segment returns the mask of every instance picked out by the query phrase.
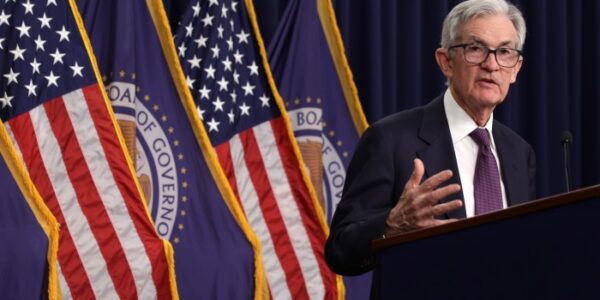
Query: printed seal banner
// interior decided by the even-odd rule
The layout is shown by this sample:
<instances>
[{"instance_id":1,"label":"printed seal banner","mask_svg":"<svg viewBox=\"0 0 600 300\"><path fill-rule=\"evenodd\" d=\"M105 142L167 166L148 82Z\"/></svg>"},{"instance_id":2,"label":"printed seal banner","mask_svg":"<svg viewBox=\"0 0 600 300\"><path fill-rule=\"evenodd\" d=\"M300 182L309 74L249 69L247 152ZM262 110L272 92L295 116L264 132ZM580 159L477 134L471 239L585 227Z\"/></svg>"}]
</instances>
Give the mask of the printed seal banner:
<instances>
[{"instance_id":1,"label":"printed seal banner","mask_svg":"<svg viewBox=\"0 0 600 300\"><path fill-rule=\"evenodd\" d=\"M259 244L242 214L238 204L223 175L219 176L218 162L204 132L181 71L161 2L157 1L82 0L78 2L106 86L106 90L122 131L150 212L159 235L173 243L179 292L183 299L246 299L252 297L260 298L267 293L260 257Z\"/></svg>"},{"instance_id":2,"label":"printed seal banner","mask_svg":"<svg viewBox=\"0 0 600 300\"><path fill-rule=\"evenodd\" d=\"M368 125L360 104L357 91L344 52L343 45L330 0L290 0L269 48L270 63L277 86L285 102L297 140L312 181L329 222L341 198L347 168L359 138ZM371 273L355 277L344 277L348 299L368 299L371 285Z\"/></svg>"},{"instance_id":3,"label":"printed seal banner","mask_svg":"<svg viewBox=\"0 0 600 300\"><path fill-rule=\"evenodd\" d=\"M2 87L4 95L0 114L8 133L32 180L46 204L60 224L60 238L58 250L59 287L64 298L121 298L166 299L177 298L172 261L172 247L158 236L152 225L119 134L94 62L90 57L89 42L73 1L43 1L29 0L21 3L10 1L2 3L0 9L0 25L2 32L2 59L0 69L8 76Z\"/></svg>"},{"instance_id":4,"label":"printed seal banner","mask_svg":"<svg viewBox=\"0 0 600 300\"><path fill-rule=\"evenodd\" d=\"M252 1L217 0L203 1L190 1L188 8L182 18L175 37L175 42L186 79L211 142L219 157L219 161L242 207L250 225L261 241L262 255L271 296L275 299L335 299L343 297L343 286L340 278L334 275L325 264L323 250L328 229L314 190L304 169L300 152L295 142L287 114L271 76L255 16Z\"/></svg>"}]
</instances>

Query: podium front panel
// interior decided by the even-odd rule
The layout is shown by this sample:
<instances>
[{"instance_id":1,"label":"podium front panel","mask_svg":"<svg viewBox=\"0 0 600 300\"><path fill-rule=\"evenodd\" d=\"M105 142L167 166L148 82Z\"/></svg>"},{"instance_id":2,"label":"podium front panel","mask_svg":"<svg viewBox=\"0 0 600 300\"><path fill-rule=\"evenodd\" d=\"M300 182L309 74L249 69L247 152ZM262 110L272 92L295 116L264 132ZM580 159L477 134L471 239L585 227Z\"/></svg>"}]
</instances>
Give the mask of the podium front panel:
<instances>
[{"instance_id":1,"label":"podium front panel","mask_svg":"<svg viewBox=\"0 0 600 300\"><path fill-rule=\"evenodd\" d=\"M590 199L484 224L465 229L389 247L379 251L379 294L385 299L600 299L600 199Z\"/></svg>"}]
</instances>

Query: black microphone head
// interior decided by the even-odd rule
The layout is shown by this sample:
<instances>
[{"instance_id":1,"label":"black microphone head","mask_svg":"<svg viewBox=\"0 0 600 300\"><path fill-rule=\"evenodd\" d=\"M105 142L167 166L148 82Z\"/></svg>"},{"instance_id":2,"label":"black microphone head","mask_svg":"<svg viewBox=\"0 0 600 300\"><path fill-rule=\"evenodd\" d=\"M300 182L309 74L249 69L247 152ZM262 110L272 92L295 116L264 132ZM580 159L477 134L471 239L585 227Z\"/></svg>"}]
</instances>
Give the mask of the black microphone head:
<instances>
[{"instance_id":1,"label":"black microphone head","mask_svg":"<svg viewBox=\"0 0 600 300\"><path fill-rule=\"evenodd\" d=\"M565 144L566 143L572 143L572 135L570 131L563 131L561 135L561 143Z\"/></svg>"}]
</instances>

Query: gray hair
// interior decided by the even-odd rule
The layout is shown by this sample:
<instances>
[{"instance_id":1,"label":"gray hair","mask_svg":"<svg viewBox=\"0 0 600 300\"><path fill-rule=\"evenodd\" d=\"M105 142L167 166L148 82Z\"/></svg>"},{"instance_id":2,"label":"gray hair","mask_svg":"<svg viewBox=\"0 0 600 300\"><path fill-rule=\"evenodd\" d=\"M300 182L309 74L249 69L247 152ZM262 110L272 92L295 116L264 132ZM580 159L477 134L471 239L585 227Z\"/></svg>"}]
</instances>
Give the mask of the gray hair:
<instances>
[{"instance_id":1,"label":"gray hair","mask_svg":"<svg viewBox=\"0 0 600 300\"><path fill-rule=\"evenodd\" d=\"M504 14L509 18L516 30L517 34L516 48L522 50L525 41L526 27L524 19L519 9L515 6L503 0L467 0L455 6L446 17L443 24L441 42L441 47L447 48L453 45L458 37L459 33L459 27L469 21L478 17L489 15Z\"/></svg>"}]
</instances>

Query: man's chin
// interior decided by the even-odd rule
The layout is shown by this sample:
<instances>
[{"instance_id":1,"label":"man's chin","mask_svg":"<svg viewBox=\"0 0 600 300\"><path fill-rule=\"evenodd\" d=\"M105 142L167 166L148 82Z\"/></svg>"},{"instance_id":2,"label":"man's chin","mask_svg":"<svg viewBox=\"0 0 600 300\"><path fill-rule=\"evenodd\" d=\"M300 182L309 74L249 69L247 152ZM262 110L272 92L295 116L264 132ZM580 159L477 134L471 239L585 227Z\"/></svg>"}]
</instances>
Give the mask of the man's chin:
<instances>
[{"instance_id":1,"label":"man's chin","mask_svg":"<svg viewBox=\"0 0 600 300\"><path fill-rule=\"evenodd\" d=\"M473 99L474 99L479 103L486 104L492 106L498 105L499 104L503 102L504 98L501 94L495 91L483 91L482 93L478 93L474 95Z\"/></svg>"}]
</instances>

